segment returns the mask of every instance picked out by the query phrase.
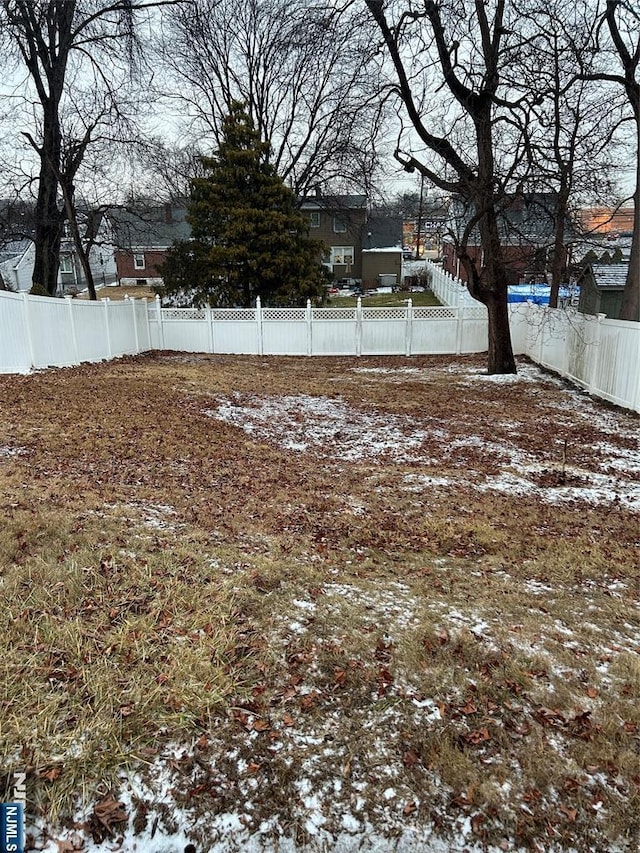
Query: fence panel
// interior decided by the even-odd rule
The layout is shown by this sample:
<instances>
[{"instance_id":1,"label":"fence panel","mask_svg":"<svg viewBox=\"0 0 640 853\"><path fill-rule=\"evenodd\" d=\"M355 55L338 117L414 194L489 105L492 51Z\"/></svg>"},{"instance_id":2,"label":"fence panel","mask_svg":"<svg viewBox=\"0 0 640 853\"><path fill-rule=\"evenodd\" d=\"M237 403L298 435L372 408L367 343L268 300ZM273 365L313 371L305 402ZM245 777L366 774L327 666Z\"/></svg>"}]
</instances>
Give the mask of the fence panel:
<instances>
[{"instance_id":1,"label":"fence panel","mask_svg":"<svg viewBox=\"0 0 640 853\"><path fill-rule=\"evenodd\" d=\"M71 317L67 301L50 297L28 296L25 300L26 319L32 344L33 356L33 366L37 368L52 366L69 366L77 363L74 344Z\"/></svg>"},{"instance_id":2,"label":"fence panel","mask_svg":"<svg viewBox=\"0 0 640 853\"><path fill-rule=\"evenodd\" d=\"M209 325L207 321L207 312L203 309L169 309L161 309L161 340L158 345L161 349L188 352L210 352L210 344Z\"/></svg>"},{"instance_id":3,"label":"fence panel","mask_svg":"<svg viewBox=\"0 0 640 853\"><path fill-rule=\"evenodd\" d=\"M115 357L126 354L133 354L136 350L132 307L129 301L115 302L108 301L106 305L106 312L108 316L109 337L111 356Z\"/></svg>"},{"instance_id":4,"label":"fence panel","mask_svg":"<svg viewBox=\"0 0 640 853\"><path fill-rule=\"evenodd\" d=\"M278 355L305 355L309 352L310 338L309 318L307 309L301 308L270 308L262 310L262 348L263 354Z\"/></svg>"},{"instance_id":5,"label":"fence panel","mask_svg":"<svg viewBox=\"0 0 640 853\"><path fill-rule=\"evenodd\" d=\"M28 372L32 366L32 356L26 319L24 300L22 295L2 291L0 295L0 373L17 373Z\"/></svg>"},{"instance_id":6,"label":"fence panel","mask_svg":"<svg viewBox=\"0 0 640 853\"><path fill-rule=\"evenodd\" d=\"M211 313L213 344L213 352L217 353L240 354L261 354L261 325L259 319L259 311L252 309L213 309Z\"/></svg>"},{"instance_id":7,"label":"fence panel","mask_svg":"<svg viewBox=\"0 0 640 853\"><path fill-rule=\"evenodd\" d=\"M107 339L107 331L104 304L92 302L77 299L69 300L69 307L72 314L73 325L76 347L76 357L78 362L89 361L97 361L110 357Z\"/></svg>"},{"instance_id":8,"label":"fence panel","mask_svg":"<svg viewBox=\"0 0 640 853\"><path fill-rule=\"evenodd\" d=\"M433 309L414 309L414 317L412 325L412 354L445 354L454 352L458 322L455 311L451 309L451 318L444 315L439 316L427 315L422 315L422 311L429 311Z\"/></svg>"},{"instance_id":9,"label":"fence panel","mask_svg":"<svg viewBox=\"0 0 640 853\"><path fill-rule=\"evenodd\" d=\"M362 308L361 335L361 355L405 355L407 347L409 309L402 307L391 307L387 308Z\"/></svg>"},{"instance_id":10,"label":"fence panel","mask_svg":"<svg viewBox=\"0 0 640 853\"><path fill-rule=\"evenodd\" d=\"M355 308L326 308L324 309L312 309L312 339L311 354L316 355L359 355L359 343L360 327Z\"/></svg>"},{"instance_id":11,"label":"fence panel","mask_svg":"<svg viewBox=\"0 0 640 853\"><path fill-rule=\"evenodd\" d=\"M604 319L600 325L599 348L596 367L592 379L592 389L606 399L621 405L640 410L640 324Z\"/></svg>"},{"instance_id":12,"label":"fence panel","mask_svg":"<svg viewBox=\"0 0 640 853\"><path fill-rule=\"evenodd\" d=\"M134 313L138 347L139 352L147 351L151 349L150 332L150 326L149 322L150 312L148 309L147 299L133 301L134 307Z\"/></svg>"}]
</instances>

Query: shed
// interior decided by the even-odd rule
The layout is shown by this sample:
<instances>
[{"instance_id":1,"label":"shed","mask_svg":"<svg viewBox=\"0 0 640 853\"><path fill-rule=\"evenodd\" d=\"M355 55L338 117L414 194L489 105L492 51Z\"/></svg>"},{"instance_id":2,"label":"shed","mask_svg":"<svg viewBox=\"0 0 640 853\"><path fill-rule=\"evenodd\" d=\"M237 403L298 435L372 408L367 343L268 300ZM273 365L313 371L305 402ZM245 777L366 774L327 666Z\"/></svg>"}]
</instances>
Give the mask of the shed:
<instances>
[{"instance_id":1,"label":"shed","mask_svg":"<svg viewBox=\"0 0 640 853\"><path fill-rule=\"evenodd\" d=\"M402 218L385 215L372 214L362 228L362 275L363 289L381 286L398 286L402 281Z\"/></svg>"},{"instance_id":2,"label":"shed","mask_svg":"<svg viewBox=\"0 0 640 853\"><path fill-rule=\"evenodd\" d=\"M618 263L616 264L589 264L579 276L580 295L578 307L581 312L587 314L605 314L608 319L619 319L623 293L628 273L628 263Z\"/></svg>"}]
</instances>

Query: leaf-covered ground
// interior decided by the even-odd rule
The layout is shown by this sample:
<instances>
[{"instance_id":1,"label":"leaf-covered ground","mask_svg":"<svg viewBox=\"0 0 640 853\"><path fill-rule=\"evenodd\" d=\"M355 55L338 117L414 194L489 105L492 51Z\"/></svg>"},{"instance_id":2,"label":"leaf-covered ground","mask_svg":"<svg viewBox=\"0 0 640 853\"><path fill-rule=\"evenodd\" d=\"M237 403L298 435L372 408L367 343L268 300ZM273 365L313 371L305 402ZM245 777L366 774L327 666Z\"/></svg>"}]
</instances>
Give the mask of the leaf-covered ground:
<instances>
[{"instance_id":1,"label":"leaf-covered ground","mask_svg":"<svg viewBox=\"0 0 640 853\"><path fill-rule=\"evenodd\" d=\"M601 404L524 362L517 377L488 378L480 358L292 359L158 354L97 365L0 379L0 595L0 750L4 799L11 797L12 773L27 770L30 847L50 851L385 851L637 851L640 845L640 466L637 417Z\"/></svg>"}]
</instances>

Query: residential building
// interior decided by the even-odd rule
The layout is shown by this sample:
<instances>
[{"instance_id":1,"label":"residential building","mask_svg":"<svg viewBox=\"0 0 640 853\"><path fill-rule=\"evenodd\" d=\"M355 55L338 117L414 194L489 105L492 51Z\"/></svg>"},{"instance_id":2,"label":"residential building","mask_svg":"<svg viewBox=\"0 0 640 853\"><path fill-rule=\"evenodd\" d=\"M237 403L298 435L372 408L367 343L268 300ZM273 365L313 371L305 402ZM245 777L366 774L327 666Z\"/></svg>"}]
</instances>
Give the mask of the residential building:
<instances>
[{"instance_id":1,"label":"residential building","mask_svg":"<svg viewBox=\"0 0 640 853\"><path fill-rule=\"evenodd\" d=\"M119 284L130 286L135 285L158 286L163 282L158 268L164 262L168 250L176 241L189 239L191 234L190 227L186 220L187 207L185 202L175 204L169 203L145 206L138 210L126 209L114 209L109 212L116 247L115 259Z\"/></svg>"},{"instance_id":2,"label":"residential building","mask_svg":"<svg viewBox=\"0 0 640 853\"><path fill-rule=\"evenodd\" d=\"M363 227L367 218L367 200L365 195L323 195L318 191L315 195L302 198L299 204L301 212L309 219L309 236L323 243L327 251L323 258L323 263L331 272L334 279L351 278L362 281L362 243Z\"/></svg>"},{"instance_id":3,"label":"residential building","mask_svg":"<svg viewBox=\"0 0 640 853\"><path fill-rule=\"evenodd\" d=\"M0 247L0 273L7 289L19 292L28 292L32 285L32 277L35 258L35 246L31 238L9 241Z\"/></svg>"},{"instance_id":4,"label":"residential building","mask_svg":"<svg viewBox=\"0 0 640 853\"><path fill-rule=\"evenodd\" d=\"M632 235L634 224L634 207L622 208L594 207L581 210L579 214L579 218L583 233L597 234L612 239L625 235Z\"/></svg>"},{"instance_id":5,"label":"residential building","mask_svg":"<svg viewBox=\"0 0 640 853\"><path fill-rule=\"evenodd\" d=\"M550 260L555 232L555 194L534 193L511 197L504 203L498 221L503 254L507 267L508 285L520 284L532 280L545 281L551 265ZM461 236L475 212L473 207L456 197L451 200L442 249L444 270L464 281L468 280L467 274L458 254L457 246ZM473 227L467 241L467 254L481 266L484 260L478 228ZM566 247L571 242L574 233L570 222L566 222ZM568 263L568 251L564 259Z\"/></svg>"}]
</instances>

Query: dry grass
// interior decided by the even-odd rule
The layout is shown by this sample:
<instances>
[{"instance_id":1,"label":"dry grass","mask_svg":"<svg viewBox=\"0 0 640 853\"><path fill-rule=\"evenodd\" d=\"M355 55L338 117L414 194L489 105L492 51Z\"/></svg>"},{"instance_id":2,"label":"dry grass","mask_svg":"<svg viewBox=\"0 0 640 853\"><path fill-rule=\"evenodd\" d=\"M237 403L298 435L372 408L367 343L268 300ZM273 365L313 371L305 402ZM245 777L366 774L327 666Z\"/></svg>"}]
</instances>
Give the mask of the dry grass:
<instances>
[{"instance_id":1,"label":"dry grass","mask_svg":"<svg viewBox=\"0 0 640 853\"><path fill-rule=\"evenodd\" d=\"M0 533L3 609L0 619L0 753L6 774L27 765L30 808L45 817L51 833L81 796L90 805L112 787L120 791L125 768L143 775L151 791L157 761L169 768L177 806L206 815L224 814L255 798L242 820L248 832L277 815L273 832L303 843L314 835L302 807L312 790L322 804L323 830L336 835L353 821L389 838L410 827L454 839L466 822L472 841L515 849L636 850L640 834L640 659L638 515L627 498L637 489L636 418L580 398L553 378L503 385L480 380L478 359L420 359L278 359L162 355L1 379L0 481L4 522ZM375 424L394 424L405 438L418 428L427 436L408 451L371 454L371 430ZM350 414L351 422L338 424L315 444L309 398L320 398ZM597 504L559 482L565 438L570 462L564 480L594 486L615 478L618 500L606 493ZM253 422L252 432L210 416L223 403ZM256 419L264 399L282 401L285 418ZM203 817L191 836L205 848L212 846L213 831ZM528 488L491 489L508 475L527 479ZM284 448L297 432L310 438L305 453ZM157 802L137 803L137 828Z\"/></svg>"}]
</instances>

